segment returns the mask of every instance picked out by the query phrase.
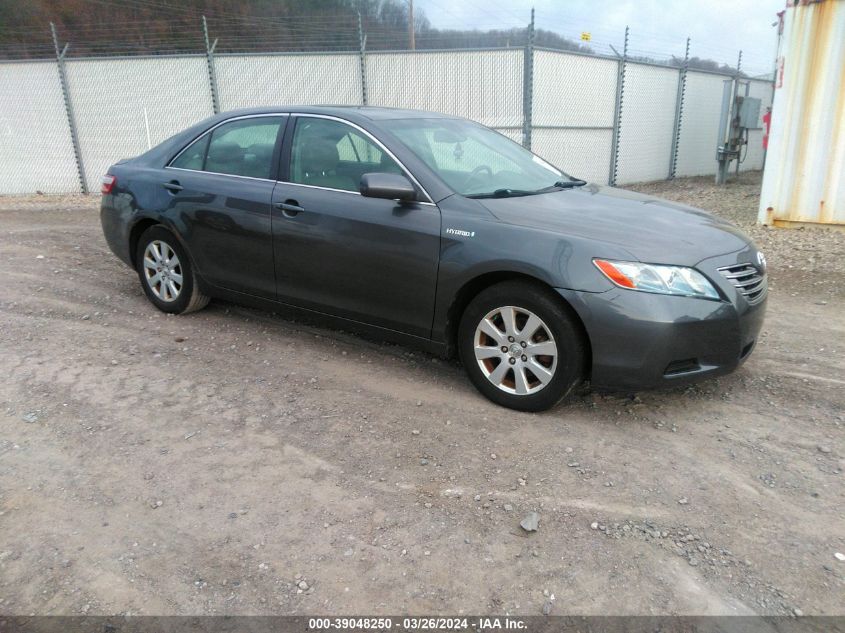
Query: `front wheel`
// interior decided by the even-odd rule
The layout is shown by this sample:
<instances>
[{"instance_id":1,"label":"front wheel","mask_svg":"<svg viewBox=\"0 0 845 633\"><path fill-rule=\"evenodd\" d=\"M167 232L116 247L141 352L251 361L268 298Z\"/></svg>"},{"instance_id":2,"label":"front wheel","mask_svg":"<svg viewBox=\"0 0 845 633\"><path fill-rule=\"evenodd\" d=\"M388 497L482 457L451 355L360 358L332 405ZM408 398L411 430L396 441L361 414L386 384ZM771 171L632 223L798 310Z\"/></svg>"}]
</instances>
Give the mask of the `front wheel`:
<instances>
[{"instance_id":1,"label":"front wheel","mask_svg":"<svg viewBox=\"0 0 845 633\"><path fill-rule=\"evenodd\" d=\"M493 402L509 408L525 411L541 411L552 407L569 394L583 378L586 352L582 334L573 317L552 292L542 286L523 282L504 282L487 288L474 298L464 311L458 330L458 346L460 357L470 379L479 391Z\"/></svg>"},{"instance_id":2,"label":"front wheel","mask_svg":"<svg viewBox=\"0 0 845 633\"><path fill-rule=\"evenodd\" d=\"M187 253L172 233L162 226L153 226L143 233L138 242L135 261L138 274L144 291L148 298L158 309L168 313L183 314L201 309L207 305L209 298L200 291Z\"/></svg>"}]
</instances>

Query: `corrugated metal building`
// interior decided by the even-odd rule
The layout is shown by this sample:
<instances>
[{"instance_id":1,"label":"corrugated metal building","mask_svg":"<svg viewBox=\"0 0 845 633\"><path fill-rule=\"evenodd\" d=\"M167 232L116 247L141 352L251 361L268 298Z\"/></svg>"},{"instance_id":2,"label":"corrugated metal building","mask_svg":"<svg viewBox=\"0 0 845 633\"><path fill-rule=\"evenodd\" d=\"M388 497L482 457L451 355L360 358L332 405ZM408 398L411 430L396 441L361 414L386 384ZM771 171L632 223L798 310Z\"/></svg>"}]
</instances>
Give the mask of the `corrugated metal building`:
<instances>
[{"instance_id":1,"label":"corrugated metal building","mask_svg":"<svg viewBox=\"0 0 845 633\"><path fill-rule=\"evenodd\" d=\"M781 16L782 21L770 136L762 187L759 223L780 226L798 226L809 223L845 227L845 0L788 0L788 7Z\"/></svg>"}]
</instances>

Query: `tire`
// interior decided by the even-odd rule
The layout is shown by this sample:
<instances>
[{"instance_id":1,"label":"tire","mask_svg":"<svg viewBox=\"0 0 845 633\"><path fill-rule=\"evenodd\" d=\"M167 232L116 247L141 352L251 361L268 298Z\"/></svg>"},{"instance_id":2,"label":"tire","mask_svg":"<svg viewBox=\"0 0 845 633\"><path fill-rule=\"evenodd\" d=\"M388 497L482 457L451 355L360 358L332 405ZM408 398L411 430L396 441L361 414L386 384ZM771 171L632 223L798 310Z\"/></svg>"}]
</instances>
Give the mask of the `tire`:
<instances>
[{"instance_id":1,"label":"tire","mask_svg":"<svg viewBox=\"0 0 845 633\"><path fill-rule=\"evenodd\" d=\"M465 309L459 325L457 346L461 360L471 381L482 394L495 403L515 410L535 412L551 408L571 393L584 377L586 347L580 327L571 311L550 290L539 284L516 281L507 281L492 286L480 292Z\"/></svg>"},{"instance_id":2,"label":"tire","mask_svg":"<svg viewBox=\"0 0 845 633\"><path fill-rule=\"evenodd\" d=\"M139 239L135 255L136 269L143 289L150 302L163 312L175 314L184 314L199 310L208 304L209 298L201 292L189 256L173 233L158 224L146 230Z\"/></svg>"}]
</instances>

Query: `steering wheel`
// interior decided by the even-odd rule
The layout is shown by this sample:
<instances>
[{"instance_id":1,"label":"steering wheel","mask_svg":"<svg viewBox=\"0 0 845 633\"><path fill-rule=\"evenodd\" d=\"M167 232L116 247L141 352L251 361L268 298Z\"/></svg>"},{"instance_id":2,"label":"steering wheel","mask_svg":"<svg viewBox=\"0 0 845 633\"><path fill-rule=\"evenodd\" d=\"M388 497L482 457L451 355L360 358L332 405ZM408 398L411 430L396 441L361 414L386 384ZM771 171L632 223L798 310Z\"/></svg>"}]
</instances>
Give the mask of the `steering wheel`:
<instances>
[{"instance_id":1,"label":"steering wheel","mask_svg":"<svg viewBox=\"0 0 845 633\"><path fill-rule=\"evenodd\" d=\"M469 184L479 175L483 172L487 172L490 178L494 176L491 167L487 165L479 165L468 175L464 183L462 188L466 189Z\"/></svg>"}]
</instances>

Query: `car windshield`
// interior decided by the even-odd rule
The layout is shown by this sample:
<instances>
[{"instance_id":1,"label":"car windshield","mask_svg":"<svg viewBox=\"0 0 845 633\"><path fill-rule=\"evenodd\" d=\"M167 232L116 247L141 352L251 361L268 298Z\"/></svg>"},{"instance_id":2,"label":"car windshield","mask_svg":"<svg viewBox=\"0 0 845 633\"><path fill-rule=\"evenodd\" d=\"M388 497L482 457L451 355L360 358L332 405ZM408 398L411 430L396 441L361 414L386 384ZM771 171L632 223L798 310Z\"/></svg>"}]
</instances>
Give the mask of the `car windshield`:
<instances>
[{"instance_id":1,"label":"car windshield","mask_svg":"<svg viewBox=\"0 0 845 633\"><path fill-rule=\"evenodd\" d=\"M484 126L468 121L452 119L420 119L385 120L384 125L448 184L456 193L475 198L522 196L549 192L557 189L583 185L584 181L573 179L545 161L506 137Z\"/></svg>"}]
</instances>

